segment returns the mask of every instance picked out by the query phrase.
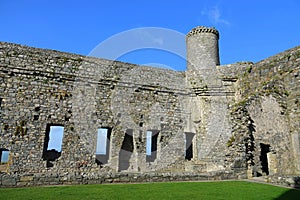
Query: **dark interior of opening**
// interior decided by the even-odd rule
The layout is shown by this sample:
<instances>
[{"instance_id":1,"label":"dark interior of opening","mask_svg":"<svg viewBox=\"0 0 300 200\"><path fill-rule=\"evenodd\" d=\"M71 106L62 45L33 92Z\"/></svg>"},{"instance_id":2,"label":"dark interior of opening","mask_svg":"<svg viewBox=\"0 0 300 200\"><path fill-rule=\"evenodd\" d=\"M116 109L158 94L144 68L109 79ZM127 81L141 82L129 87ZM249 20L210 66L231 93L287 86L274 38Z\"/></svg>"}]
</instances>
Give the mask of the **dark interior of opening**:
<instances>
[{"instance_id":1,"label":"dark interior of opening","mask_svg":"<svg viewBox=\"0 0 300 200\"><path fill-rule=\"evenodd\" d=\"M195 134L193 133L185 133L185 149L186 147L185 155L185 159L187 160L191 160L193 157L193 139Z\"/></svg>"},{"instance_id":2,"label":"dark interior of opening","mask_svg":"<svg viewBox=\"0 0 300 200\"><path fill-rule=\"evenodd\" d=\"M112 129L113 128L106 128L108 127L102 129L107 129L107 133L106 148L106 154L96 154L96 162L98 165L107 164L109 159L110 142L111 135Z\"/></svg>"},{"instance_id":3,"label":"dark interior of opening","mask_svg":"<svg viewBox=\"0 0 300 200\"><path fill-rule=\"evenodd\" d=\"M122 144L119 154L119 171L126 170L129 168L130 164L130 159L134 149L133 138L133 131L132 129L128 129L125 134Z\"/></svg>"},{"instance_id":4,"label":"dark interior of opening","mask_svg":"<svg viewBox=\"0 0 300 200\"><path fill-rule=\"evenodd\" d=\"M260 142L261 153L260 157L261 165L262 173L266 173L264 174L269 175L268 161L267 154L268 153L270 152L270 145L265 144L261 143Z\"/></svg>"},{"instance_id":5,"label":"dark interior of opening","mask_svg":"<svg viewBox=\"0 0 300 200\"><path fill-rule=\"evenodd\" d=\"M155 130L152 130L154 131L150 131L152 132L151 141L151 155L146 155L146 162L153 162L157 157L157 153L158 137L159 131Z\"/></svg>"},{"instance_id":6,"label":"dark interior of opening","mask_svg":"<svg viewBox=\"0 0 300 200\"><path fill-rule=\"evenodd\" d=\"M53 124L47 124L45 136L44 142L43 153L42 157L44 161L45 159L46 161L46 166L48 167L52 167L55 165L52 162L59 158L61 156L61 152L60 152L55 149L48 150L48 148L50 137L50 128L53 126L61 126L63 125Z\"/></svg>"}]
</instances>

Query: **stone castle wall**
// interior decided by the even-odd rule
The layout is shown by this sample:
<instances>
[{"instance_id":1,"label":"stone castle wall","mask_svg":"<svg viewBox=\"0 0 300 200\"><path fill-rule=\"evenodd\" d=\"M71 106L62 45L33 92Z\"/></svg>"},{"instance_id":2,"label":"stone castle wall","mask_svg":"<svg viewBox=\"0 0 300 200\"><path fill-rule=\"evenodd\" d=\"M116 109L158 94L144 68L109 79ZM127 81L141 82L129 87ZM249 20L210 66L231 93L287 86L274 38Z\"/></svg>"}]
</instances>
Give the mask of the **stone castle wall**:
<instances>
[{"instance_id":1,"label":"stone castle wall","mask_svg":"<svg viewBox=\"0 0 300 200\"><path fill-rule=\"evenodd\" d=\"M268 175L267 181L289 185L293 184L293 180L299 183L299 178L294 178L299 176L299 155L300 150L299 145L300 142L299 119L299 86L300 80L299 76L300 64L300 48L296 47L289 50L254 64L249 65L239 77L236 89L236 102L232 105L230 109L232 121L232 136L228 144L231 155L235 155L236 159L228 161L233 165L247 167L249 177ZM289 176L289 178L284 177Z\"/></svg>"},{"instance_id":2,"label":"stone castle wall","mask_svg":"<svg viewBox=\"0 0 300 200\"><path fill-rule=\"evenodd\" d=\"M55 51L34 48L1 42L0 50L0 150L9 150L9 161L1 169L0 186L16 186L50 184L155 181L190 180L203 180L245 178L268 175L276 182L281 182L276 177L288 176L295 177L300 175L299 75L300 49L295 48L257 63L244 62L223 66L217 66L207 61L203 70L196 59L188 64L195 68L189 68L186 73L88 57ZM49 126L64 126L64 131L61 152L48 150ZM108 130L106 155L96 155L97 139L97 132L100 127ZM187 37L194 37L194 34L216 34L216 32L200 27ZM146 155L147 135L148 131L152 132L151 155Z\"/></svg>"},{"instance_id":3,"label":"stone castle wall","mask_svg":"<svg viewBox=\"0 0 300 200\"><path fill-rule=\"evenodd\" d=\"M113 129L111 142L112 146L111 159L111 165L117 165L117 158L124 134L127 130L132 129L135 146L141 146L135 150L131 168L137 171L135 162L139 162L140 154L145 158L145 135L147 130L159 130L161 149L172 141L172 135L178 135L185 123L184 109L181 105L187 94L184 83L184 73L161 69L144 67L123 63L83 57L74 55L23 47L16 45L1 43L1 80L2 84L1 91L1 135L1 147L9 149L12 162L9 168L9 172L25 172L36 173L45 171L45 163L42 159L45 135L47 124L56 124L64 126L63 152L61 156L55 163L53 168L67 171L78 166L80 162L84 162L96 170L101 169L96 164L93 155L95 151L97 128L104 127L109 127ZM118 166L111 166L111 171L118 171Z\"/></svg>"}]
</instances>

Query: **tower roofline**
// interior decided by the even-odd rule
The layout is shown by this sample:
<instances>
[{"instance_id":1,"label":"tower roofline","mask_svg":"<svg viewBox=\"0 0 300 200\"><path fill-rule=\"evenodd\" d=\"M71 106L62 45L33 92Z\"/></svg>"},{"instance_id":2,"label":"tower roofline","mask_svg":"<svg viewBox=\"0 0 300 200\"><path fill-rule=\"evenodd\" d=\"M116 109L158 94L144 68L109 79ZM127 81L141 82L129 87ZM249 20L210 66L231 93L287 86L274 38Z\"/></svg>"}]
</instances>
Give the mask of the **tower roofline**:
<instances>
[{"instance_id":1,"label":"tower roofline","mask_svg":"<svg viewBox=\"0 0 300 200\"><path fill-rule=\"evenodd\" d=\"M211 33L215 34L219 39L219 34L218 30L213 27L198 26L198 27L193 28L192 30L187 33L186 37L188 37L201 33Z\"/></svg>"}]
</instances>

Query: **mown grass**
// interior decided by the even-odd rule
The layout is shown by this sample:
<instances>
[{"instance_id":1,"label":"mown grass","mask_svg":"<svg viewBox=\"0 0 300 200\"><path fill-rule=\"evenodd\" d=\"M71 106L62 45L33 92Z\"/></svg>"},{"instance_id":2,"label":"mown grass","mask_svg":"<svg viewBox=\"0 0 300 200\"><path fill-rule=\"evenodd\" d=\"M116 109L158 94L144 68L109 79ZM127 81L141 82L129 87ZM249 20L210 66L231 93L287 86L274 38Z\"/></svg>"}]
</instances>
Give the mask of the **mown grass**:
<instances>
[{"instance_id":1,"label":"mown grass","mask_svg":"<svg viewBox=\"0 0 300 200\"><path fill-rule=\"evenodd\" d=\"M198 199L235 199L260 200L269 199L300 199L300 191L286 188L263 184L238 181L226 181L222 182L184 182L162 183L132 184L91 185L62 186L50 187L40 187L18 188L0 188L0 199L5 199L16 200L20 199L24 200L29 199L44 199L65 200L70 199L75 200L90 199L142 199L142 200L151 199L159 200L166 199Z\"/></svg>"}]
</instances>

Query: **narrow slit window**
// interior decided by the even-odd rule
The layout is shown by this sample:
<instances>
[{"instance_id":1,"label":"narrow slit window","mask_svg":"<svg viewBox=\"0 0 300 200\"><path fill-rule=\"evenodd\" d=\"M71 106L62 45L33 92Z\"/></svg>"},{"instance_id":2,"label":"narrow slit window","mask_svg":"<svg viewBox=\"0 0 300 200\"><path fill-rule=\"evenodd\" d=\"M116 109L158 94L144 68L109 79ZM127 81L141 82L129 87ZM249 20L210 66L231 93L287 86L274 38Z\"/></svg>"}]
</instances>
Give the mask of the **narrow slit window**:
<instances>
[{"instance_id":1,"label":"narrow slit window","mask_svg":"<svg viewBox=\"0 0 300 200\"><path fill-rule=\"evenodd\" d=\"M3 100L0 96L0 112L2 109L2 102Z\"/></svg>"},{"instance_id":2,"label":"narrow slit window","mask_svg":"<svg viewBox=\"0 0 300 200\"><path fill-rule=\"evenodd\" d=\"M109 157L110 139L111 132L111 128L99 128L97 133L96 148L96 153L95 151L96 157L96 163L100 165L101 164L106 164L108 161Z\"/></svg>"},{"instance_id":3,"label":"narrow slit window","mask_svg":"<svg viewBox=\"0 0 300 200\"><path fill-rule=\"evenodd\" d=\"M61 156L62 147L62 143L64 131L64 127L60 125L49 125L48 123L46 130L44 145L43 155L43 159L47 161L47 167L53 167L53 165L52 161L54 161Z\"/></svg>"},{"instance_id":4,"label":"narrow slit window","mask_svg":"<svg viewBox=\"0 0 300 200\"><path fill-rule=\"evenodd\" d=\"M151 152L152 140L152 131L147 131L146 134L146 154L147 156L151 156Z\"/></svg>"},{"instance_id":5,"label":"narrow slit window","mask_svg":"<svg viewBox=\"0 0 300 200\"><path fill-rule=\"evenodd\" d=\"M148 130L146 133L146 161L148 162L152 162L156 159L157 155L157 147L158 137L159 131L155 130Z\"/></svg>"}]
</instances>

